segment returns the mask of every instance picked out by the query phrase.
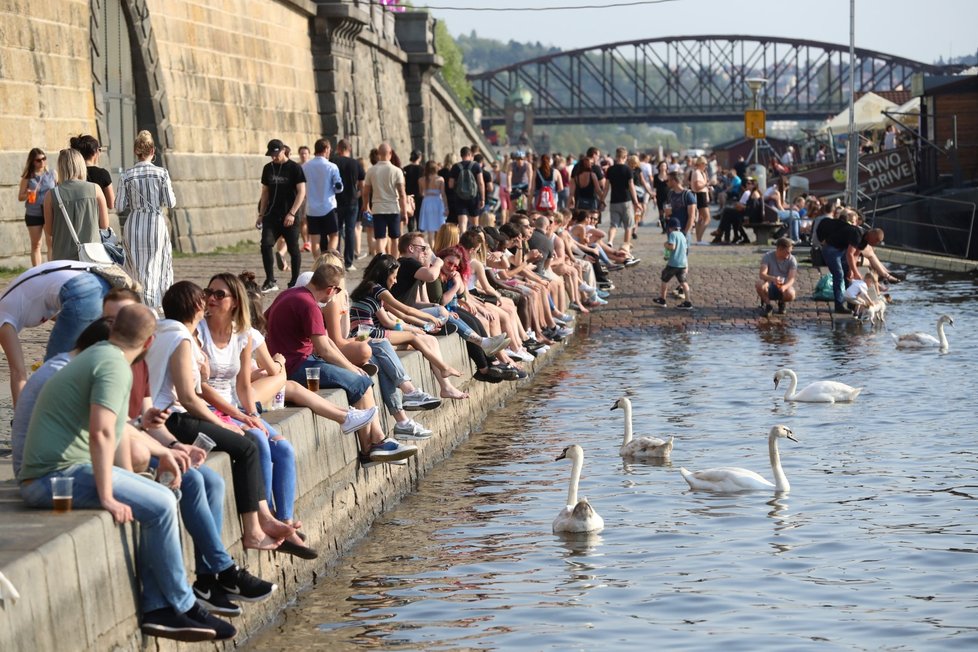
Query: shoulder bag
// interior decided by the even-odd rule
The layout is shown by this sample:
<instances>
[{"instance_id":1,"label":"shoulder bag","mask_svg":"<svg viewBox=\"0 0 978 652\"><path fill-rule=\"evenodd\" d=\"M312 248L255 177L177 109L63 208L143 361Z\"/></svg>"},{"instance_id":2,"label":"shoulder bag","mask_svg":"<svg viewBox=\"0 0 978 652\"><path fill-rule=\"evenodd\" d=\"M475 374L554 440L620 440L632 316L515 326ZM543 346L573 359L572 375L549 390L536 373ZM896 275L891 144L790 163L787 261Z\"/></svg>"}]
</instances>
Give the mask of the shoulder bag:
<instances>
[{"instance_id":1,"label":"shoulder bag","mask_svg":"<svg viewBox=\"0 0 978 652\"><path fill-rule=\"evenodd\" d=\"M55 187L53 191L72 238L77 246L78 250L78 260L82 262L87 262L99 265L112 265L114 262L107 252L105 247L101 242L93 243L80 243L78 236L64 206L60 195L59 188Z\"/></svg>"}]
</instances>

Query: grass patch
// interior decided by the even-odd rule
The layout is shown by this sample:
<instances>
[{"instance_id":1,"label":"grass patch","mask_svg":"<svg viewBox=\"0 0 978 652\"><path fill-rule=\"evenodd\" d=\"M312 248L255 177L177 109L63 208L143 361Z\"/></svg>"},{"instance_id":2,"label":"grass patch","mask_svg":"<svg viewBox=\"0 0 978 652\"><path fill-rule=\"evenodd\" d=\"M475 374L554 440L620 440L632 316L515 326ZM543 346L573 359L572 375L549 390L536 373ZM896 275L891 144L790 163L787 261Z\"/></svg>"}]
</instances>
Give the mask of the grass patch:
<instances>
[{"instance_id":1,"label":"grass patch","mask_svg":"<svg viewBox=\"0 0 978 652\"><path fill-rule=\"evenodd\" d=\"M197 252L199 253L174 251L172 256L176 259L182 259L206 256L228 254L235 254L252 253L257 252L258 242L246 240L240 240L237 244L219 247L210 252Z\"/></svg>"},{"instance_id":2,"label":"grass patch","mask_svg":"<svg viewBox=\"0 0 978 652\"><path fill-rule=\"evenodd\" d=\"M0 281L10 280L27 271L28 267L10 267L0 266Z\"/></svg>"}]
</instances>

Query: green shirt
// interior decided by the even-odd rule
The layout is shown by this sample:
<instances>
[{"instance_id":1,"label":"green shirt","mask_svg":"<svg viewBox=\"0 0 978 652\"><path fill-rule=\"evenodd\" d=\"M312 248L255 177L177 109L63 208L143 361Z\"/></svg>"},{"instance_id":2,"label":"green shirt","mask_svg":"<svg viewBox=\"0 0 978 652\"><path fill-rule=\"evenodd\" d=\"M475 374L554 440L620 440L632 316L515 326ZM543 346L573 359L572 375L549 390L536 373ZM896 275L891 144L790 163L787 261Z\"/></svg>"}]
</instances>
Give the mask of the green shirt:
<instances>
[{"instance_id":1,"label":"green shirt","mask_svg":"<svg viewBox=\"0 0 978 652\"><path fill-rule=\"evenodd\" d=\"M117 415L115 438L117 444L122 435L132 381L130 366L120 349L112 344L103 341L84 350L46 383L37 400L29 425L24 448L24 458L19 480L36 478L76 464L90 464L89 429L91 405L95 404L105 407Z\"/></svg>"}]
</instances>

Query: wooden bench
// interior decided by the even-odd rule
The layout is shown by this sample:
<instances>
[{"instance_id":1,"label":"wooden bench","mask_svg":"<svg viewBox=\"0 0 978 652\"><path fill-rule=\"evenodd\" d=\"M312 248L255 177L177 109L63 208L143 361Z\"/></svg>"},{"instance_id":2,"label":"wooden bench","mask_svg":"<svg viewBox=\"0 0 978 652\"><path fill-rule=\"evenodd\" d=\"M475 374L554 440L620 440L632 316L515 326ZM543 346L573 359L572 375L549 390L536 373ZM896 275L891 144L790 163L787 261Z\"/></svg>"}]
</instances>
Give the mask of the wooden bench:
<instances>
[{"instance_id":1,"label":"wooden bench","mask_svg":"<svg viewBox=\"0 0 978 652\"><path fill-rule=\"evenodd\" d=\"M745 223L744 227L754 230L756 244L765 245L770 244L771 237L783 227L784 223L778 221L776 222L767 222Z\"/></svg>"}]
</instances>

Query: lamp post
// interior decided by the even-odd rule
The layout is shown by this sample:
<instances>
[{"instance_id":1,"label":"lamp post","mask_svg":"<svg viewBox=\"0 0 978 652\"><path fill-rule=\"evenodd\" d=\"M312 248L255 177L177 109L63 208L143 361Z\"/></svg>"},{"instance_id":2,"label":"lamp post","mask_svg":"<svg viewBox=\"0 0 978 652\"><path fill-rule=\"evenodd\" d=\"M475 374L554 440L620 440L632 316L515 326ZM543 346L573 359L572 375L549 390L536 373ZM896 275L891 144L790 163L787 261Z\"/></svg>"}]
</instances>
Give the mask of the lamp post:
<instances>
[{"instance_id":1,"label":"lamp post","mask_svg":"<svg viewBox=\"0 0 978 652\"><path fill-rule=\"evenodd\" d=\"M753 175L758 184L758 187L762 189L766 187L766 169L759 163L759 138L755 136L754 138L753 159L754 171ZM767 78L756 77L746 78L746 82L752 93L752 108L756 111L760 109L759 94L761 90L767 82Z\"/></svg>"}]
</instances>

